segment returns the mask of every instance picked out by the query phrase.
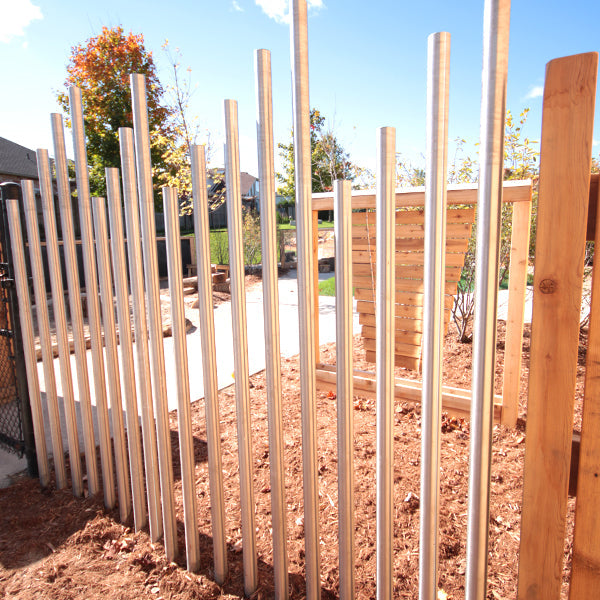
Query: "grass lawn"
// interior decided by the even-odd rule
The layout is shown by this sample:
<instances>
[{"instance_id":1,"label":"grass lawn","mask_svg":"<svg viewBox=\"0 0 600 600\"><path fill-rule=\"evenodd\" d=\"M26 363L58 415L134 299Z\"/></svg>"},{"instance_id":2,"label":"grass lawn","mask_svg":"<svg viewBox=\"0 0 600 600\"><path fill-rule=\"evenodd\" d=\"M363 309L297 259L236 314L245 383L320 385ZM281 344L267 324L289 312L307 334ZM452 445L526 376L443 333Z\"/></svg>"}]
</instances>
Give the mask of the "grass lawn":
<instances>
[{"instance_id":1,"label":"grass lawn","mask_svg":"<svg viewBox=\"0 0 600 600\"><path fill-rule=\"evenodd\" d=\"M328 296L335 296L335 277L328 278L330 279L323 280L319 282L319 295Z\"/></svg>"}]
</instances>

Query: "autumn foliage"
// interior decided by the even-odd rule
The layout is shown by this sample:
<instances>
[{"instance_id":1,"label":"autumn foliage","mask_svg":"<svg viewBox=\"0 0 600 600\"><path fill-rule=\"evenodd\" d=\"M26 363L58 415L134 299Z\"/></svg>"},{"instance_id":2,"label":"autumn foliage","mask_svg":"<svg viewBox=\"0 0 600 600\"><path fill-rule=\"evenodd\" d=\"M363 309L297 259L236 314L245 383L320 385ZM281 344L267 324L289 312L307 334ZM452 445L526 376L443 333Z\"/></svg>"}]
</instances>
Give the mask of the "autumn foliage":
<instances>
[{"instance_id":1,"label":"autumn foliage","mask_svg":"<svg viewBox=\"0 0 600 600\"><path fill-rule=\"evenodd\" d=\"M162 100L164 91L158 78L152 53L145 48L143 34L124 33L122 26L111 28L103 27L101 34L73 47L70 54L65 82L65 90L58 94L58 100L65 112L69 114L68 88L74 84L81 89L85 120L88 154L91 174L92 193L103 194L104 167L119 167L119 152L118 127L132 127L132 113L129 75L135 73L145 74L150 132L159 134L165 138L169 137L169 124L172 111ZM153 163L160 171L164 149L154 146L153 151Z\"/></svg>"}]
</instances>

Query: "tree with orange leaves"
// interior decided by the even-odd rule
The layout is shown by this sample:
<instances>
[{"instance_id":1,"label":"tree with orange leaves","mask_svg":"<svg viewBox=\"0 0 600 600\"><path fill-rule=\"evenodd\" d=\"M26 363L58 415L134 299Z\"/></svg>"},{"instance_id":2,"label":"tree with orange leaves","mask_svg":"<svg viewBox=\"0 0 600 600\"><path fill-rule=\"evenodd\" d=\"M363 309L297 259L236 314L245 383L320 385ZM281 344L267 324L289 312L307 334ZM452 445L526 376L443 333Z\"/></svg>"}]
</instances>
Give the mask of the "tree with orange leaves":
<instances>
[{"instance_id":1,"label":"tree with orange leaves","mask_svg":"<svg viewBox=\"0 0 600 600\"><path fill-rule=\"evenodd\" d=\"M67 70L67 76L64 83L66 90L58 93L58 100L65 112L69 114L68 88L73 85L79 86L82 92L91 188L94 195L105 195L104 168L120 166L118 134L119 127L132 127L132 111L129 75L133 73L145 74L150 133L160 135L160 140L168 140L170 136L170 120L173 110L163 102L164 90L158 78L152 53L145 48L143 34L125 34L122 26L111 28L103 27L101 34L71 48ZM159 172L166 168L163 157L167 148L153 143L152 156L154 170Z\"/></svg>"}]
</instances>

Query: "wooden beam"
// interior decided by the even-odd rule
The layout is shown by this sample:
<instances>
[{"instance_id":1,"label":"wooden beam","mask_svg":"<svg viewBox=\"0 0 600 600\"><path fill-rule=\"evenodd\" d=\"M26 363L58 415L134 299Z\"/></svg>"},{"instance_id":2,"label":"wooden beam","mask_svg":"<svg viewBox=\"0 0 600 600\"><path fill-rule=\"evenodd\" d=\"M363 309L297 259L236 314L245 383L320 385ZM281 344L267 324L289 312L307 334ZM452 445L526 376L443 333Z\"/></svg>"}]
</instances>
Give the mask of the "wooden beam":
<instances>
[{"instance_id":1,"label":"wooden beam","mask_svg":"<svg viewBox=\"0 0 600 600\"><path fill-rule=\"evenodd\" d=\"M477 184L448 185L447 200L448 205L474 205L477 201ZM531 180L523 180L521 181L504 181L503 186L503 202L509 203L530 201ZM420 207L424 205L425 187L419 187L396 189L396 207ZM360 209L375 208L375 190L355 190L352 194L352 209ZM332 192L312 194L312 210L333 210L333 196Z\"/></svg>"},{"instance_id":2,"label":"wooden beam","mask_svg":"<svg viewBox=\"0 0 600 600\"><path fill-rule=\"evenodd\" d=\"M588 53L553 60L547 64L543 109L540 173L530 371L518 590L518 599L558 600L561 594L567 502L578 347L584 252L585 248L598 53Z\"/></svg>"},{"instance_id":3,"label":"wooden beam","mask_svg":"<svg viewBox=\"0 0 600 600\"><path fill-rule=\"evenodd\" d=\"M595 261L593 271L591 307L586 365L585 388L577 486L577 496L573 550L573 561L570 594L570 598L580 600L592 600L600 597L600 519L598 519L598 498L600 498L600 307L600 261ZM600 219L596 224L596 244L600 244ZM600 190L597 194L597 207L600 200Z\"/></svg>"},{"instance_id":4,"label":"wooden beam","mask_svg":"<svg viewBox=\"0 0 600 600\"><path fill-rule=\"evenodd\" d=\"M443 410L453 415L468 419L470 414L471 398L471 391L447 386L443 386L442 397ZM395 400L421 404L421 382L406 379L395 378ZM375 373L364 371L354 370L353 383L355 395L368 398L376 398L376 382ZM317 389L324 391L334 391L336 387L336 376L335 365L317 364ZM495 396L494 403L494 421L499 423L501 419L502 407L501 396Z\"/></svg>"},{"instance_id":5,"label":"wooden beam","mask_svg":"<svg viewBox=\"0 0 600 600\"><path fill-rule=\"evenodd\" d=\"M509 292L505 339L503 395L503 424L512 427L516 426L518 414L522 355L522 346L528 262L531 209L531 204L523 202L513 205L509 282L508 288Z\"/></svg>"}]
</instances>

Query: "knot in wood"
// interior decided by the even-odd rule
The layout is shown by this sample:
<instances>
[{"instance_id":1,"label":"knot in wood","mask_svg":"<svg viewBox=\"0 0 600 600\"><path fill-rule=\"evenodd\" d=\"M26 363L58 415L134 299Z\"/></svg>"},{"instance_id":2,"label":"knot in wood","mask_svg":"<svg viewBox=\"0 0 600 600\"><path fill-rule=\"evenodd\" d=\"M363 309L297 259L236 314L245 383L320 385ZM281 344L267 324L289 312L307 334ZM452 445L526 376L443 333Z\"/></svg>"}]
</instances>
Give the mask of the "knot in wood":
<instances>
[{"instance_id":1,"label":"knot in wood","mask_svg":"<svg viewBox=\"0 0 600 600\"><path fill-rule=\"evenodd\" d=\"M551 294L555 292L557 288L557 283L552 279L544 279L540 282L539 287L540 291L544 294Z\"/></svg>"}]
</instances>

